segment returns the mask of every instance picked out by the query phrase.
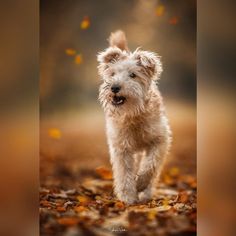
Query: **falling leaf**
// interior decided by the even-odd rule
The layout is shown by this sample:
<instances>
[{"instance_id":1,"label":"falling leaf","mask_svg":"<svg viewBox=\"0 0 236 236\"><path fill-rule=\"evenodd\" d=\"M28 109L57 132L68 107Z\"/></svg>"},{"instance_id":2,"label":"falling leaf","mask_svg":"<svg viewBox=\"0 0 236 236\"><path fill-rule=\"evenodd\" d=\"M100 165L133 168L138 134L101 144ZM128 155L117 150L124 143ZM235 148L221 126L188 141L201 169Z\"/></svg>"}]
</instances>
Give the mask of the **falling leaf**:
<instances>
[{"instance_id":1,"label":"falling leaf","mask_svg":"<svg viewBox=\"0 0 236 236\"><path fill-rule=\"evenodd\" d=\"M156 15L160 17L161 16L164 14L165 9L164 5L159 5L156 9Z\"/></svg>"},{"instance_id":2,"label":"falling leaf","mask_svg":"<svg viewBox=\"0 0 236 236\"><path fill-rule=\"evenodd\" d=\"M179 168L175 167L172 167L169 171L169 175L172 177L177 177L178 176L180 172Z\"/></svg>"},{"instance_id":3,"label":"falling leaf","mask_svg":"<svg viewBox=\"0 0 236 236\"><path fill-rule=\"evenodd\" d=\"M67 226L71 226L75 225L79 222L78 218L72 217L65 217L61 218L57 220L59 224Z\"/></svg>"},{"instance_id":4,"label":"falling leaf","mask_svg":"<svg viewBox=\"0 0 236 236\"><path fill-rule=\"evenodd\" d=\"M72 49L66 49L65 52L68 56L72 56L76 55L76 50Z\"/></svg>"},{"instance_id":5,"label":"falling leaf","mask_svg":"<svg viewBox=\"0 0 236 236\"><path fill-rule=\"evenodd\" d=\"M50 128L52 129L49 129L48 133L51 138L56 139L60 139L61 137L61 131L59 129L55 128Z\"/></svg>"},{"instance_id":6,"label":"falling leaf","mask_svg":"<svg viewBox=\"0 0 236 236\"><path fill-rule=\"evenodd\" d=\"M169 20L169 24L174 25L175 25L179 22L179 18L174 16L175 17L171 17Z\"/></svg>"},{"instance_id":7,"label":"falling leaf","mask_svg":"<svg viewBox=\"0 0 236 236\"><path fill-rule=\"evenodd\" d=\"M89 17L85 16L81 22L80 27L82 30L88 29L90 26L90 21Z\"/></svg>"},{"instance_id":8,"label":"falling leaf","mask_svg":"<svg viewBox=\"0 0 236 236\"><path fill-rule=\"evenodd\" d=\"M79 54L75 56L75 63L78 64L78 65L82 63L83 59L82 60L82 56L83 55Z\"/></svg>"},{"instance_id":9,"label":"falling leaf","mask_svg":"<svg viewBox=\"0 0 236 236\"><path fill-rule=\"evenodd\" d=\"M112 172L104 167L99 167L97 168L96 169L96 173L103 179L107 180L111 180L112 178Z\"/></svg>"}]
</instances>

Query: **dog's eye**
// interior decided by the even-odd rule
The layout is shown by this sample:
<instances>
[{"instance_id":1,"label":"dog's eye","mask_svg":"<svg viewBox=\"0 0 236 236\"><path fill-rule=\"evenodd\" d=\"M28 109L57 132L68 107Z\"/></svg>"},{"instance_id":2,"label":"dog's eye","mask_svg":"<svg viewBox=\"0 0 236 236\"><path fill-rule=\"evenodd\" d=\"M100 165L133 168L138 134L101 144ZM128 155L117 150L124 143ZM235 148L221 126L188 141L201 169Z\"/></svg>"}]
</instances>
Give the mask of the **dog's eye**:
<instances>
[{"instance_id":1,"label":"dog's eye","mask_svg":"<svg viewBox=\"0 0 236 236\"><path fill-rule=\"evenodd\" d=\"M136 74L132 73L129 75L131 78L135 78L136 76Z\"/></svg>"},{"instance_id":2,"label":"dog's eye","mask_svg":"<svg viewBox=\"0 0 236 236\"><path fill-rule=\"evenodd\" d=\"M115 74L113 71L111 75L113 77Z\"/></svg>"}]
</instances>

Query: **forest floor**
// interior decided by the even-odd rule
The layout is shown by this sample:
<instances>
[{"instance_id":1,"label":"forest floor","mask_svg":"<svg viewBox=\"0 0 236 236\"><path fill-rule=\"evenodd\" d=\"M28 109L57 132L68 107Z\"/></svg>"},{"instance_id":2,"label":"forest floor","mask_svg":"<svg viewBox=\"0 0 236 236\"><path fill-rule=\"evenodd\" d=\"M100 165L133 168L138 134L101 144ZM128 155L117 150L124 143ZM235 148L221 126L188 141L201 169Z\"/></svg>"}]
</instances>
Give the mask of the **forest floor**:
<instances>
[{"instance_id":1,"label":"forest floor","mask_svg":"<svg viewBox=\"0 0 236 236\"><path fill-rule=\"evenodd\" d=\"M116 199L112 189L112 176L105 136L103 115L85 111L80 114L69 114L61 116L55 115L49 118L42 118L41 122L40 167L40 235L67 236L79 236L146 235L156 235L160 236L171 235L196 235L196 190L197 186L196 175L196 129L195 110L191 106L171 104L169 111L170 122L173 132L173 145L159 182L156 187L155 197L145 204L139 204L128 206Z\"/></svg>"}]
</instances>

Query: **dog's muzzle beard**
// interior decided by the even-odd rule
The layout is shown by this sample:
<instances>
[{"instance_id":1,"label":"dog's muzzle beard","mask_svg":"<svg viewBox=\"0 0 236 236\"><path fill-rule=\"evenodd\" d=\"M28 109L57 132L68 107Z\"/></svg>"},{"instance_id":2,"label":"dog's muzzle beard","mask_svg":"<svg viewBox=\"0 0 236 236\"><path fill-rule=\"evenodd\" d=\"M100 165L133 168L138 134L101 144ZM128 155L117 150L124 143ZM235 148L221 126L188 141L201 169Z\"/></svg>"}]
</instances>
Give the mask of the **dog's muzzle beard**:
<instances>
[{"instance_id":1,"label":"dog's muzzle beard","mask_svg":"<svg viewBox=\"0 0 236 236\"><path fill-rule=\"evenodd\" d=\"M116 106L120 106L124 104L126 100L127 99L123 96L114 95L112 99L112 105Z\"/></svg>"}]
</instances>

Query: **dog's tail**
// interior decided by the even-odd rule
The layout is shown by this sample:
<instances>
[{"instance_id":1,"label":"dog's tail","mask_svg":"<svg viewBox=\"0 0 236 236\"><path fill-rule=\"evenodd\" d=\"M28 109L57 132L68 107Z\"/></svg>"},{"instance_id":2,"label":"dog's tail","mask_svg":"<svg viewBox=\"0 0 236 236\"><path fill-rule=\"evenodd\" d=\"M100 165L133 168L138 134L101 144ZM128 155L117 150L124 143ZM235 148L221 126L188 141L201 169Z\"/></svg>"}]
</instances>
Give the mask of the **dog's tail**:
<instances>
[{"instance_id":1,"label":"dog's tail","mask_svg":"<svg viewBox=\"0 0 236 236\"><path fill-rule=\"evenodd\" d=\"M118 30L116 31L111 33L111 34L108 40L111 47L114 47L115 46L121 49L122 50L130 51L129 50L128 48L126 36L124 32L120 30Z\"/></svg>"}]
</instances>

